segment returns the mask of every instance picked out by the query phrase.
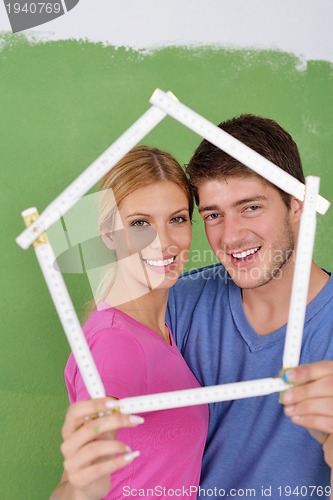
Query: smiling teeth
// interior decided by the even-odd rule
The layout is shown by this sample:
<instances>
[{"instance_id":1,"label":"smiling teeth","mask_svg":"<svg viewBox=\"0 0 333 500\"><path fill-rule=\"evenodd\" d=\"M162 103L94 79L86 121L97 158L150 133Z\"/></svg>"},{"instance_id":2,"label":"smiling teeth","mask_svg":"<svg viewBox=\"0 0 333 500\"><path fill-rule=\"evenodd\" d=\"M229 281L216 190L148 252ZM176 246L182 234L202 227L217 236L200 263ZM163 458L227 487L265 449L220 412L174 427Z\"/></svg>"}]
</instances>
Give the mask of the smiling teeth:
<instances>
[{"instance_id":1,"label":"smiling teeth","mask_svg":"<svg viewBox=\"0 0 333 500\"><path fill-rule=\"evenodd\" d=\"M233 257L238 259L247 257L248 256L254 254L258 251L260 247L258 247L239 253L232 254Z\"/></svg>"},{"instance_id":2,"label":"smiling teeth","mask_svg":"<svg viewBox=\"0 0 333 500\"><path fill-rule=\"evenodd\" d=\"M175 257L170 258L165 260L159 260L155 261L146 259L145 261L149 264L149 265L154 266L160 267L170 265L175 259Z\"/></svg>"}]
</instances>

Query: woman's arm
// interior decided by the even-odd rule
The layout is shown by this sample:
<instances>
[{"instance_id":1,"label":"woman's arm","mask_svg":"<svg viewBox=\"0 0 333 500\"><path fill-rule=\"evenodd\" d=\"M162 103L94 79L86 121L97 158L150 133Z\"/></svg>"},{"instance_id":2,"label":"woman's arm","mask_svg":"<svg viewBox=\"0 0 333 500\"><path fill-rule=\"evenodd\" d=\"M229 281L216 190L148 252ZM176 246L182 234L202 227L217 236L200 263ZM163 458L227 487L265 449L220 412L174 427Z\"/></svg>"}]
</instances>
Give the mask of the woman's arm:
<instances>
[{"instance_id":1,"label":"woman's arm","mask_svg":"<svg viewBox=\"0 0 333 500\"><path fill-rule=\"evenodd\" d=\"M104 398L84 401L71 405L67 413L62 430L63 441L61 448L64 459L64 472L60 483L51 496L49 500L99 500L108 494L111 488L111 473L122 468L130 463L139 455L138 451L133 452L125 445L115 439L117 430L124 427L135 427L145 420L141 417L111 413L105 404L111 398ZM102 417L97 415L104 413Z\"/></svg>"}]
</instances>

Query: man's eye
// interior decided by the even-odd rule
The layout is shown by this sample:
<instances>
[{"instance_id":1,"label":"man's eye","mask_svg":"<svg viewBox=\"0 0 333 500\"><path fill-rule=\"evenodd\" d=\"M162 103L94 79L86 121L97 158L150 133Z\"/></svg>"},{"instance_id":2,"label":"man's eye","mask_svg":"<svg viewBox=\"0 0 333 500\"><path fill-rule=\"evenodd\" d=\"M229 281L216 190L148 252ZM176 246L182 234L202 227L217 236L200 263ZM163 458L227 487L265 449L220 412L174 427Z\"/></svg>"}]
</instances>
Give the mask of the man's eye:
<instances>
[{"instance_id":1,"label":"man's eye","mask_svg":"<svg viewBox=\"0 0 333 500\"><path fill-rule=\"evenodd\" d=\"M214 220L218 218L219 216L219 214L215 213L213 214L211 214L206 217L206 220Z\"/></svg>"},{"instance_id":2,"label":"man's eye","mask_svg":"<svg viewBox=\"0 0 333 500\"><path fill-rule=\"evenodd\" d=\"M250 212L255 211L260 207L256 205L252 205L248 207L246 207L245 211L249 211Z\"/></svg>"}]
</instances>

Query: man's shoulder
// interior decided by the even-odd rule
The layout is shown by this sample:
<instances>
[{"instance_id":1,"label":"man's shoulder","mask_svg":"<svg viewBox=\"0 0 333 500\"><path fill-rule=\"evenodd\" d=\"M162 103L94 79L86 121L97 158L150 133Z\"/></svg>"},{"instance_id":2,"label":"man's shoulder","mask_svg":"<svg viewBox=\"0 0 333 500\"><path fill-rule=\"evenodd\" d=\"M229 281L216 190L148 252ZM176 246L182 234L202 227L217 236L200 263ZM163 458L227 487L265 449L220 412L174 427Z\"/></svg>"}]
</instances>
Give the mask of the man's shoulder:
<instances>
[{"instance_id":1,"label":"man's shoulder","mask_svg":"<svg viewBox=\"0 0 333 500\"><path fill-rule=\"evenodd\" d=\"M315 298L310 303L308 307L311 313L311 317L314 316L319 315L319 317L324 314L327 317L333 318L333 309L332 305L333 299L333 277L332 273L325 270L329 275L329 279L321 290Z\"/></svg>"}]
</instances>

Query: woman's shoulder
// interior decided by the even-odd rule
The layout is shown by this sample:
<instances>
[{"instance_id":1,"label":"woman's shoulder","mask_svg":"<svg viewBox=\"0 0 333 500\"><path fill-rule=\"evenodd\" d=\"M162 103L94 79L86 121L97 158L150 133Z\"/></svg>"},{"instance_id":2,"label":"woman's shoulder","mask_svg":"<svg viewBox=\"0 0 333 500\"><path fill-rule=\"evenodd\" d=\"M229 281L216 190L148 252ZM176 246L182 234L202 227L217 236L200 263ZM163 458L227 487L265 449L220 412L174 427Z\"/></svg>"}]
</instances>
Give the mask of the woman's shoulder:
<instances>
[{"instance_id":1,"label":"woman's shoulder","mask_svg":"<svg viewBox=\"0 0 333 500\"><path fill-rule=\"evenodd\" d=\"M126 341L130 338L136 343L137 337L136 333L140 328L141 325L126 314L116 308L106 305L102 305L102 307L96 308L82 327L87 340L90 345L100 339L105 339L106 341L115 342L116 339Z\"/></svg>"},{"instance_id":2,"label":"woman's shoulder","mask_svg":"<svg viewBox=\"0 0 333 500\"><path fill-rule=\"evenodd\" d=\"M87 337L91 336L95 331L106 329L111 329L113 328L116 310L112 307L106 308L96 308L85 322L83 326L83 331Z\"/></svg>"},{"instance_id":3,"label":"woman's shoulder","mask_svg":"<svg viewBox=\"0 0 333 500\"><path fill-rule=\"evenodd\" d=\"M133 372L134 367L140 366L143 374L146 361L144 350L135 335L122 319L117 310L112 308L94 310L84 325L83 329L87 342L95 363L104 385L107 394L112 395L119 398L131 395L125 391L129 382L128 378ZM65 376L68 389L72 401L77 400L80 391L84 391L84 387L82 379L78 371L78 367L72 352L65 368ZM135 384L131 379L131 385ZM141 378L137 383L141 382Z\"/></svg>"}]
</instances>

